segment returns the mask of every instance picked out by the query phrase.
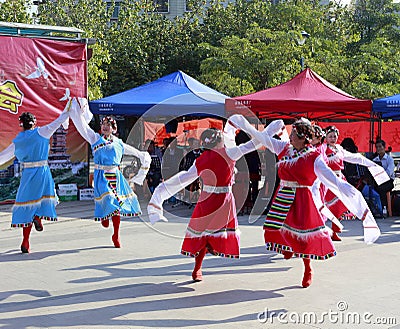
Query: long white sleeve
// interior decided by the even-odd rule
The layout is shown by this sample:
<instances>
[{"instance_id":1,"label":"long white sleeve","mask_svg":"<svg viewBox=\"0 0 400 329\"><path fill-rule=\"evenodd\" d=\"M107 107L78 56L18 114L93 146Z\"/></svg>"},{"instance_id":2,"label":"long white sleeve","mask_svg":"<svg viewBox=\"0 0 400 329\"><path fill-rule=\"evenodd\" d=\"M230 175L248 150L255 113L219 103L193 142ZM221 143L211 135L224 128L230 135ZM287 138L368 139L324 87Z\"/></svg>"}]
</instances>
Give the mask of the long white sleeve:
<instances>
[{"instance_id":1,"label":"long white sleeve","mask_svg":"<svg viewBox=\"0 0 400 329\"><path fill-rule=\"evenodd\" d=\"M256 129L241 115L234 115L229 118L230 123L237 128L242 130L258 141L265 146L271 151L277 154L281 152L287 144L287 141L280 141L276 139L271 137L272 132L277 134L285 128L284 124L282 120L276 120L272 122L261 132Z\"/></svg>"},{"instance_id":2,"label":"long white sleeve","mask_svg":"<svg viewBox=\"0 0 400 329\"><path fill-rule=\"evenodd\" d=\"M348 151L343 149L343 153L344 157L343 160L350 163L362 165L367 167L374 166L378 166L376 163L368 159L362 155L358 153L352 153Z\"/></svg>"},{"instance_id":3,"label":"long white sleeve","mask_svg":"<svg viewBox=\"0 0 400 329\"><path fill-rule=\"evenodd\" d=\"M0 165L1 165L7 162L13 158L14 156L15 148L15 144L13 143L11 143L7 148L0 152Z\"/></svg>"},{"instance_id":4,"label":"long white sleeve","mask_svg":"<svg viewBox=\"0 0 400 329\"><path fill-rule=\"evenodd\" d=\"M360 192L350 184L337 176L327 165L320 155L314 163L314 169L317 176L326 187L334 193L353 214L363 221L364 233L364 239L365 243L372 243L376 241L380 235L380 231L372 214L365 200Z\"/></svg>"},{"instance_id":5,"label":"long white sleeve","mask_svg":"<svg viewBox=\"0 0 400 329\"><path fill-rule=\"evenodd\" d=\"M350 163L362 165L367 167L377 184L380 185L385 182L390 180L390 178L386 172L383 167L380 166L376 163L370 160L358 153L352 153L347 151L343 149L343 154L344 156L343 160Z\"/></svg>"},{"instance_id":6,"label":"long white sleeve","mask_svg":"<svg viewBox=\"0 0 400 329\"><path fill-rule=\"evenodd\" d=\"M97 142L100 138L99 134L94 132L87 123L85 119L84 114L81 110L79 103L75 100L73 100L69 111L70 116L75 126L82 137L88 142L92 145Z\"/></svg>"},{"instance_id":7,"label":"long white sleeve","mask_svg":"<svg viewBox=\"0 0 400 329\"><path fill-rule=\"evenodd\" d=\"M228 148L226 150L227 155L233 160L237 160L241 158L242 156L246 154L254 151L258 148L262 146L262 144L256 141L252 140L234 147Z\"/></svg>"},{"instance_id":8,"label":"long white sleeve","mask_svg":"<svg viewBox=\"0 0 400 329\"><path fill-rule=\"evenodd\" d=\"M69 112L65 111L63 111L57 119L56 119L52 122L42 127L39 127L38 130L39 135L40 135L45 138L49 139L60 126L62 124L69 118Z\"/></svg>"},{"instance_id":9,"label":"long white sleeve","mask_svg":"<svg viewBox=\"0 0 400 329\"><path fill-rule=\"evenodd\" d=\"M133 147L127 144L123 143L124 150L124 154L132 155L140 159L141 165L141 166L138 172L130 181L131 182L141 185L143 185L144 180L150 167L151 161L151 157L149 153L144 151L140 151Z\"/></svg>"},{"instance_id":10,"label":"long white sleeve","mask_svg":"<svg viewBox=\"0 0 400 329\"><path fill-rule=\"evenodd\" d=\"M147 208L150 222L153 224L158 221L162 220L167 222L167 220L163 214L163 210L162 206L163 202L181 190L186 186L195 181L199 176L196 169L195 162L189 169L188 171L182 171L176 174L167 180L157 186L150 200Z\"/></svg>"}]
</instances>

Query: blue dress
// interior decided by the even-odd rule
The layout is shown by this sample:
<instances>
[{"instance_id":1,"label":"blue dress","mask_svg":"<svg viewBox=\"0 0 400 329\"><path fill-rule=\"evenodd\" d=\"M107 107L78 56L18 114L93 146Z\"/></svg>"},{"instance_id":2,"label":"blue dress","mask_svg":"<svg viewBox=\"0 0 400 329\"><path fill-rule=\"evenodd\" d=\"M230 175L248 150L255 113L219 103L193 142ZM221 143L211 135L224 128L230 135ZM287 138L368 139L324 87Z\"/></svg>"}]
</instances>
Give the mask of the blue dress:
<instances>
[{"instance_id":1,"label":"blue dress","mask_svg":"<svg viewBox=\"0 0 400 329\"><path fill-rule=\"evenodd\" d=\"M113 215L130 216L137 216L141 214L141 209L136 195L132 190L128 183L119 169L122 157L124 153L124 147L122 141L113 135L111 140L106 140L102 135L98 141L91 145L95 165L115 167L114 168L94 169L94 175L95 221L109 220Z\"/></svg>"},{"instance_id":2,"label":"blue dress","mask_svg":"<svg viewBox=\"0 0 400 329\"><path fill-rule=\"evenodd\" d=\"M12 209L12 227L25 227L30 226L35 216L48 220L56 221L57 217L55 207L58 202L55 190L55 185L48 165L38 166L39 167L26 168L22 170L22 175L16 198L15 204ZM49 139L43 137L38 133L38 129L36 129L20 132L13 141L15 148L15 155L19 162L24 163L43 161L48 160L49 148Z\"/></svg>"}]
</instances>

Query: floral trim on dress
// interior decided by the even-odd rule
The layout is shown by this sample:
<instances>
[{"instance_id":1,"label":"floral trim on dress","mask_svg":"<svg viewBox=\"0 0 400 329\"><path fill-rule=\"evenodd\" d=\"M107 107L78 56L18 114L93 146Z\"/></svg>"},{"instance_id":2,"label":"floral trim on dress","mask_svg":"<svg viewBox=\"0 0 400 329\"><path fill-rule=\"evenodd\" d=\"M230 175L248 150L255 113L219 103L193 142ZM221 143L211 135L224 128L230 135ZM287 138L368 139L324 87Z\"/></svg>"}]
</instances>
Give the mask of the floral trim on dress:
<instances>
[{"instance_id":1,"label":"floral trim on dress","mask_svg":"<svg viewBox=\"0 0 400 329\"><path fill-rule=\"evenodd\" d=\"M288 151L289 155L286 155L282 157L282 158L278 160L277 165L278 167L282 165L287 165L291 166L295 164L300 158L307 156L311 153L316 151L316 149L312 146L307 146L298 152L292 145L289 145L287 153Z\"/></svg>"},{"instance_id":2,"label":"floral trim on dress","mask_svg":"<svg viewBox=\"0 0 400 329\"><path fill-rule=\"evenodd\" d=\"M93 151L94 152L95 152L100 148L106 147L108 145L112 144L113 142L112 138L111 140L107 140L104 142L96 145L92 147Z\"/></svg>"},{"instance_id":3,"label":"floral trim on dress","mask_svg":"<svg viewBox=\"0 0 400 329\"><path fill-rule=\"evenodd\" d=\"M212 254L216 256L227 258L235 259L239 259L240 258L239 255L233 255L216 252L216 251L208 249L208 251ZM181 254L187 256L193 257L197 257L199 254L199 252L193 253L182 250L181 249Z\"/></svg>"},{"instance_id":4,"label":"floral trim on dress","mask_svg":"<svg viewBox=\"0 0 400 329\"><path fill-rule=\"evenodd\" d=\"M12 229L13 228L20 228L33 226L32 225L33 222L29 222L31 223L27 223L11 224ZM55 217L41 216L37 216L38 218L42 220L52 221L54 222L59 220Z\"/></svg>"},{"instance_id":5,"label":"floral trim on dress","mask_svg":"<svg viewBox=\"0 0 400 329\"><path fill-rule=\"evenodd\" d=\"M318 260L325 260L330 258L336 256L336 251L332 252L329 253L323 256L320 256L312 254L307 254L294 252L291 247L275 243L271 243L270 242L266 243L266 249L269 251L273 251L282 254L285 252L293 252L293 256L295 257L307 259Z\"/></svg>"},{"instance_id":6,"label":"floral trim on dress","mask_svg":"<svg viewBox=\"0 0 400 329\"><path fill-rule=\"evenodd\" d=\"M142 213L141 212L135 213L120 213L120 210L118 209L113 212L103 217L94 217L94 221L99 221L108 220L112 217L116 215L120 215L122 217L136 217L142 215Z\"/></svg>"}]
</instances>

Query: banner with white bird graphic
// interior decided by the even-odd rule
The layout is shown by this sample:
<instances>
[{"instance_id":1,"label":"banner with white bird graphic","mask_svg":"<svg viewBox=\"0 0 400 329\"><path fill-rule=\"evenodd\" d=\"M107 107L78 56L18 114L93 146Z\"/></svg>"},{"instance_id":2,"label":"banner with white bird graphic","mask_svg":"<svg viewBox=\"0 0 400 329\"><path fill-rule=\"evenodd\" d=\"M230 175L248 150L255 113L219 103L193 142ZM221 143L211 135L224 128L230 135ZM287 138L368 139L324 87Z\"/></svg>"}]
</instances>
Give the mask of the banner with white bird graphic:
<instances>
[{"instance_id":1,"label":"banner with white bird graphic","mask_svg":"<svg viewBox=\"0 0 400 329\"><path fill-rule=\"evenodd\" d=\"M19 131L19 116L24 112L31 112L37 117L37 126L44 126L57 118L64 109L69 106L74 98L83 102L87 100L87 51L85 43L34 38L6 36L0 36L0 152L9 146ZM78 133L72 123L65 122L54 134L50 142L49 164L56 184L75 183L79 186L86 186L88 175L88 149L87 144ZM14 159L0 167L0 203L14 200L21 173L18 161Z\"/></svg>"}]
</instances>

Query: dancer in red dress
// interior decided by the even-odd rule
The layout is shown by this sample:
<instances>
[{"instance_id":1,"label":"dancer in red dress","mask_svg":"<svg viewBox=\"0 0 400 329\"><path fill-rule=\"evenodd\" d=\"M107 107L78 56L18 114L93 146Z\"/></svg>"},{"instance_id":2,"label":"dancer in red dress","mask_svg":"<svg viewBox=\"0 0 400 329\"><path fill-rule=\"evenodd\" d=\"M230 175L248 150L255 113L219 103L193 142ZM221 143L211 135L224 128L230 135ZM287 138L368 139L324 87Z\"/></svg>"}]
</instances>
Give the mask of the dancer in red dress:
<instances>
[{"instance_id":1,"label":"dancer in red dress","mask_svg":"<svg viewBox=\"0 0 400 329\"><path fill-rule=\"evenodd\" d=\"M342 172L344 168L344 161L365 166L370 170L374 168L377 172L381 172L380 176L385 176L384 171L377 164L358 153L352 153L345 150L337 142L339 134L339 130L334 126L329 126L325 128L326 136L326 157L328 166L332 169L339 178L346 180ZM354 219L358 217L351 213L343 202L331 191L327 190L325 197L325 202L327 206L331 211L339 220L348 219ZM332 228L333 232L332 239L334 241L341 241L341 238L337 234L341 232L341 228L332 222Z\"/></svg>"},{"instance_id":2,"label":"dancer in red dress","mask_svg":"<svg viewBox=\"0 0 400 329\"><path fill-rule=\"evenodd\" d=\"M224 146L224 139L221 131L212 128L204 131L201 136L202 146L206 149L188 170L179 173L159 185L155 190L148 206L149 219L153 223L159 220L167 221L163 215L162 202L200 177L203 183L203 187L198 201L195 207L186 232L181 251L185 255L195 257L195 265L192 275L193 281L202 281L201 265L207 251L214 255L230 258L239 258L239 235L235 203L232 188L235 162L244 154L254 151L256 147L252 141L237 146L229 147Z\"/></svg>"},{"instance_id":3,"label":"dancer in red dress","mask_svg":"<svg viewBox=\"0 0 400 329\"><path fill-rule=\"evenodd\" d=\"M259 132L247 122L242 115L234 115L228 119L234 126L244 130L259 141L278 156L278 173L281 180L279 188L273 198L273 203L264 224L264 237L267 250L283 253L285 260L293 256L302 258L305 268L302 283L302 287L308 287L312 281L311 259L318 260L324 260L334 256L336 252L320 211L316 205L320 199L319 189L313 189L314 183L318 179L347 203L352 203L351 207L364 221L364 238L367 243L372 243L379 237L380 231L367 205L360 192L352 186L335 175L327 165L318 151L310 145L313 129L310 122L304 118L295 122L290 136L290 142L277 140L270 137L273 127L277 132L285 127L282 120L272 122L263 132Z\"/></svg>"}]
</instances>

